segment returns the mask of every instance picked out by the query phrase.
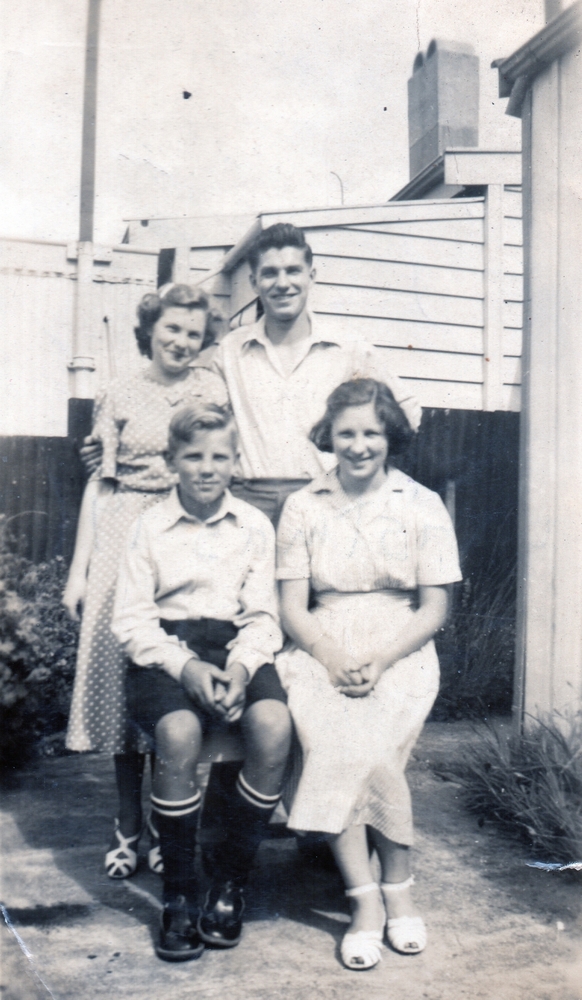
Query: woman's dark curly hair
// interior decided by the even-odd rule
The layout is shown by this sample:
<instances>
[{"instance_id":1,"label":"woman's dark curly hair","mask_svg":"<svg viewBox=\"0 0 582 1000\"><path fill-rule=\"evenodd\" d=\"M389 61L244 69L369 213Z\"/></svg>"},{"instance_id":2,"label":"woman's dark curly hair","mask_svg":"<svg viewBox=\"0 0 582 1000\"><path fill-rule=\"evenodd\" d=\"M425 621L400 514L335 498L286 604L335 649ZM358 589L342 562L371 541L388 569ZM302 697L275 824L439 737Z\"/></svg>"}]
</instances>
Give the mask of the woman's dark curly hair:
<instances>
[{"instance_id":1,"label":"woman's dark curly hair","mask_svg":"<svg viewBox=\"0 0 582 1000\"><path fill-rule=\"evenodd\" d=\"M337 417L348 407L361 406L373 403L376 416L389 443L389 455L394 456L404 453L414 435L406 416L396 401L391 390L385 384L370 378L362 378L348 381L341 384L328 396L325 415L315 424L310 433L310 439L320 451L333 452L332 435L332 427Z\"/></svg>"},{"instance_id":2,"label":"woman's dark curly hair","mask_svg":"<svg viewBox=\"0 0 582 1000\"><path fill-rule=\"evenodd\" d=\"M156 293L149 293L144 296L137 307L138 325L134 329L137 342L140 353L151 358L151 340L152 330L155 324L168 308L181 307L189 310L200 309L206 313L206 326L201 351L214 343L217 313L216 309L211 308L208 296L203 292L184 284L172 284L161 287Z\"/></svg>"}]
</instances>

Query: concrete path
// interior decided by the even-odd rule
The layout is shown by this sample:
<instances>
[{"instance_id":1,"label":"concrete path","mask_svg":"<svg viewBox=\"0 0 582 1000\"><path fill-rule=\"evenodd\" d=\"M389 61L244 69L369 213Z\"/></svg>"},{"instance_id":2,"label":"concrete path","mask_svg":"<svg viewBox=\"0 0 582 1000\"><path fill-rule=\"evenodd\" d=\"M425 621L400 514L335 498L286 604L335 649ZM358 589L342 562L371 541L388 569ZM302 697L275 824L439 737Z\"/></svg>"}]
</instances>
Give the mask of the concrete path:
<instances>
[{"instance_id":1,"label":"concrete path","mask_svg":"<svg viewBox=\"0 0 582 1000\"><path fill-rule=\"evenodd\" d=\"M293 839L263 843L248 895L248 918L241 946L229 952L209 951L197 962L174 966L159 962L151 950L159 916L160 882L142 863L135 877L122 883L111 882L100 869L116 801L110 762L94 755L41 760L5 792L2 818L3 882L1 894L12 929L2 928L4 950L0 1000L93 1000L100 997L163 1000L227 998L231 1000L388 1000L481 1000L582 1000L582 933L580 877L547 874L526 867L527 852L503 838L487 824L482 828L461 808L458 786L435 778L430 765L461 752L471 736L471 726L430 723L426 728L410 768L417 828L414 864L417 880L416 897L429 927L429 945L423 956L403 957L385 948L382 964L370 973L345 971L338 960L338 943L348 923L348 908L336 873L307 866L300 859Z\"/></svg>"}]
</instances>

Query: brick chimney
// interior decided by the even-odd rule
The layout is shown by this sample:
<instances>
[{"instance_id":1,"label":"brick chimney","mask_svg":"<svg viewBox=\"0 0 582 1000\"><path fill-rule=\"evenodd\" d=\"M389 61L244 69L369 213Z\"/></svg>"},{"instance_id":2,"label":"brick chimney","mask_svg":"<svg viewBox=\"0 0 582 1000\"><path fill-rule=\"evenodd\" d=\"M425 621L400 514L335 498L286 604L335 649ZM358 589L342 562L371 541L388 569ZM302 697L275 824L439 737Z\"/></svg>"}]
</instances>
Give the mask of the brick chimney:
<instances>
[{"instance_id":1,"label":"brick chimney","mask_svg":"<svg viewBox=\"0 0 582 1000\"><path fill-rule=\"evenodd\" d=\"M479 61L472 46L464 43L432 39L425 55L421 52L416 56L413 66L413 74L408 83L409 151L411 180L450 147L478 147L479 81Z\"/></svg>"}]
</instances>

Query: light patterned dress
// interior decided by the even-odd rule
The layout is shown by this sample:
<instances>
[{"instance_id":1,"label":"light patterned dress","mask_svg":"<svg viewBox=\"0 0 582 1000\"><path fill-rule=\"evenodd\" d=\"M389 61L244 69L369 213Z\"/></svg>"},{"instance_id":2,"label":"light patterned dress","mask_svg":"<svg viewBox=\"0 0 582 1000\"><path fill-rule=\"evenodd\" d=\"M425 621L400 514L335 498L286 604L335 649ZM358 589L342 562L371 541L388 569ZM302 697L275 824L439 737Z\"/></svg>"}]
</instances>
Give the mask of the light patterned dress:
<instances>
[{"instance_id":1,"label":"light patterned dress","mask_svg":"<svg viewBox=\"0 0 582 1000\"><path fill-rule=\"evenodd\" d=\"M95 400L93 435L102 441L103 451L101 466L94 477L115 481L115 491L100 500L94 528L94 542L90 561L86 598L83 613L73 695L67 735L67 747L77 751L97 750L119 754L127 749L124 684L126 655L115 639L110 628L118 565L130 525L146 509L167 496L176 479L168 470L163 455L167 445L168 427L173 414L186 405L226 404L226 388L221 378L206 368L193 367L185 379L169 386L158 383L147 370L134 377L115 380Z\"/></svg>"},{"instance_id":2,"label":"light patterned dress","mask_svg":"<svg viewBox=\"0 0 582 1000\"><path fill-rule=\"evenodd\" d=\"M313 612L323 630L362 665L377 656L405 626L414 612L418 585L444 585L461 579L456 542L450 518L439 496L395 469L390 469L385 483L377 490L355 499L344 494L334 469L287 499L278 528L277 577L282 580L310 579L315 605ZM331 685L326 668L292 643L277 657L276 666L287 695L300 746L287 794L290 827L338 834L353 824L368 824L398 844L409 845L413 841L412 810L404 768L436 696L439 679L438 659L432 641L386 670L369 696L350 699Z\"/></svg>"}]
</instances>

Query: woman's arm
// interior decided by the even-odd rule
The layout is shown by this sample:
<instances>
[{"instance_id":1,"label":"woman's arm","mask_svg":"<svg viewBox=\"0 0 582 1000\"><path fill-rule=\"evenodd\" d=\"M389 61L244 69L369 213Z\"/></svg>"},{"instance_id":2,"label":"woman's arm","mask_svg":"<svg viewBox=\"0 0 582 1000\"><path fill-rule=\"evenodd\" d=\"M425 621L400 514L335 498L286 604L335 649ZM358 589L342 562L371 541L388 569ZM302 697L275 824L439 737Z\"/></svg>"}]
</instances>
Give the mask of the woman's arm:
<instances>
[{"instance_id":1,"label":"woman's arm","mask_svg":"<svg viewBox=\"0 0 582 1000\"><path fill-rule=\"evenodd\" d=\"M308 609L310 580L306 579L290 579L280 581L280 608L283 627L288 636L295 641L297 645L323 664L328 671L331 683L335 686L354 686L362 683L363 678L360 672L360 665L329 637L323 631L320 625Z\"/></svg>"},{"instance_id":2,"label":"woman's arm","mask_svg":"<svg viewBox=\"0 0 582 1000\"><path fill-rule=\"evenodd\" d=\"M83 605L85 596L88 568L95 535L95 527L97 519L99 502L105 496L113 491L114 487L112 481L98 480L92 480L87 485L84 492L78 522L75 548L62 601L70 617L76 621L80 620L79 605Z\"/></svg>"},{"instance_id":3,"label":"woman's arm","mask_svg":"<svg viewBox=\"0 0 582 1000\"><path fill-rule=\"evenodd\" d=\"M361 668L365 683L348 690L344 688L344 693L354 696L363 696L373 689L383 672L388 669L395 663L419 649L429 641L446 620L448 607L448 589L446 585L440 586L422 586L418 587L419 603L418 609L387 649L383 650L381 655Z\"/></svg>"}]
</instances>

